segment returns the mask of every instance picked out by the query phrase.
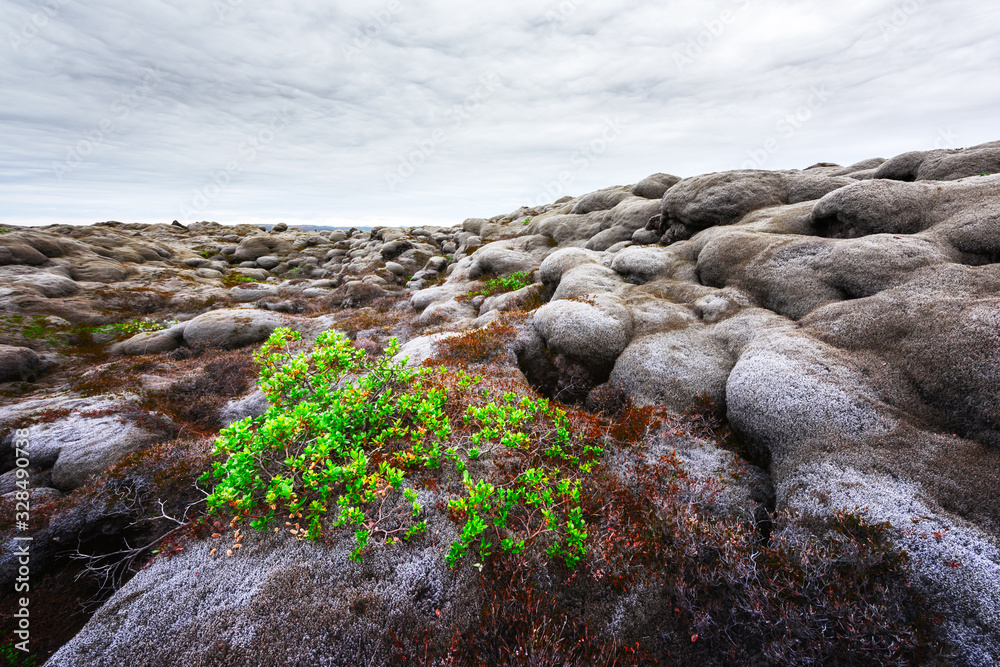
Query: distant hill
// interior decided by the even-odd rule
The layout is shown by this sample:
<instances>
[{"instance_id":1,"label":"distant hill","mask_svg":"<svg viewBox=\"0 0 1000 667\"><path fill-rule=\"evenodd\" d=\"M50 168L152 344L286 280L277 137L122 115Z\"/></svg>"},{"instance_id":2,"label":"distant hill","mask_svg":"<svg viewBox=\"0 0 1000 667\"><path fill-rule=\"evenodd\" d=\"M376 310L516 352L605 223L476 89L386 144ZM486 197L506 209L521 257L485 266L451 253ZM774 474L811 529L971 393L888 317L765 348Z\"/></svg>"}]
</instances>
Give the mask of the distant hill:
<instances>
[{"instance_id":1,"label":"distant hill","mask_svg":"<svg viewBox=\"0 0 1000 667\"><path fill-rule=\"evenodd\" d=\"M326 231L355 229L363 231L370 231L373 226L340 226L318 225L288 225L291 230L292 228L305 231ZM269 231L275 225L273 224L258 225Z\"/></svg>"}]
</instances>

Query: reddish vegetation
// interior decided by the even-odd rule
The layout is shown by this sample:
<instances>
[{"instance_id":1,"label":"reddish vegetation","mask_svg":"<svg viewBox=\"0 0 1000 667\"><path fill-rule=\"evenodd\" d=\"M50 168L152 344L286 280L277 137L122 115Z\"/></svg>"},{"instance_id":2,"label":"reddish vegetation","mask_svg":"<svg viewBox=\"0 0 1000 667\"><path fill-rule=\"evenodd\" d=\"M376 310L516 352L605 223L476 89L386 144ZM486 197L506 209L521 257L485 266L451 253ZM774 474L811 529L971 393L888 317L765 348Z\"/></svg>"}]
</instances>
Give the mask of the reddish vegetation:
<instances>
[{"instance_id":1,"label":"reddish vegetation","mask_svg":"<svg viewBox=\"0 0 1000 667\"><path fill-rule=\"evenodd\" d=\"M805 535L787 518L779 520L783 530L769 543L762 541L748 525L700 512L697 503L714 489L690 480L674 457L669 456L657 462L641 465L627 481L606 471L586 485L589 554L583 565L573 572L521 556L501 556L490 561L482 576L483 607L480 622L454 638L446 655L425 655L420 665L545 665L752 664L763 656L769 664L930 664L938 660L942 649L931 637L932 618L905 579L905 555L888 544L885 526L868 524L854 513L840 513L823 539ZM610 618L624 609L626 621L608 628Z\"/></svg>"},{"instance_id":2,"label":"reddish vegetation","mask_svg":"<svg viewBox=\"0 0 1000 667\"><path fill-rule=\"evenodd\" d=\"M508 354L509 347L516 334L516 329L509 322L498 322L488 326L470 331L445 339L439 343L436 354L425 363L425 365L436 366L443 365L464 370L470 370L470 364L480 364Z\"/></svg>"},{"instance_id":3,"label":"reddish vegetation","mask_svg":"<svg viewBox=\"0 0 1000 667\"><path fill-rule=\"evenodd\" d=\"M161 290L143 287L135 287L122 289L118 286L98 288L94 294L95 300L99 300L105 307L101 310L106 314L123 316L128 320L136 317L170 310L170 304L175 298L175 294L168 290Z\"/></svg>"},{"instance_id":4,"label":"reddish vegetation","mask_svg":"<svg viewBox=\"0 0 1000 667\"><path fill-rule=\"evenodd\" d=\"M115 412L138 419L146 419L144 425L167 431L181 429L204 435L214 435L220 425L217 419L218 411L228 400L243 395L253 387L257 373L257 366L253 363L251 350L226 351L204 350L178 356L173 360L157 355L124 358L106 363L80 377L74 384L74 389L84 396L115 395L128 395L132 397L126 409ZM144 389L144 375L170 378L169 386L162 389ZM149 421L156 414L168 417L175 426Z\"/></svg>"},{"instance_id":5,"label":"reddish vegetation","mask_svg":"<svg viewBox=\"0 0 1000 667\"><path fill-rule=\"evenodd\" d=\"M774 525L758 526L710 513L711 498L722 489L722 481L694 481L674 456L646 462L639 447L654 429L669 439L704 439L738 452L742 445L710 403L683 419L671 419L653 407L638 408L611 394L597 413L565 406L575 429L622 451L637 463L629 473L603 468L585 480L584 503L589 535L587 558L573 571L528 555L503 555L490 560L482 575L483 612L479 624L455 635L447 655L425 655L419 665L543 665L750 664L763 658L770 664L944 664L945 650L931 634L936 619L908 582L907 555L891 545L888 526L866 522L860 513L843 512L811 534L789 516L773 517ZM492 391L531 392L504 354L517 331L510 325L499 325L446 340L428 365L444 364L478 374ZM608 632L609 619L621 608L636 610L637 615Z\"/></svg>"},{"instance_id":6,"label":"reddish vegetation","mask_svg":"<svg viewBox=\"0 0 1000 667\"><path fill-rule=\"evenodd\" d=\"M412 311L407 304L400 308L399 298L383 297L362 308L350 308L344 309L339 312L335 327L352 337L363 331L375 330L384 335L390 335L392 330L412 317Z\"/></svg>"}]
</instances>

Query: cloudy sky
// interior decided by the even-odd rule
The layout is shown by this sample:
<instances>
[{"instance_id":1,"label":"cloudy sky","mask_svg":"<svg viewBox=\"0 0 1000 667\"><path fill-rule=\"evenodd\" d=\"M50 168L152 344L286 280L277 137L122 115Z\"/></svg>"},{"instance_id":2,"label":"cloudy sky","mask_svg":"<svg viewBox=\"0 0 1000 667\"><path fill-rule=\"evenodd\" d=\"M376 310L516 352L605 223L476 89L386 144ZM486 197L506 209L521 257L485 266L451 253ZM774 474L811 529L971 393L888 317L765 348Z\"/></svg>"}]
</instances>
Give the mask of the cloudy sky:
<instances>
[{"instance_id":1,"label":"cloudy sky","mask_svg":"<svg viewBox=\"0 0 1000 667\"><path fill-rule=\"evenodd\" d=\"M592 0L473 2L454 0L141 0L0 0L0 22L6 34L0 48L0 223L198 220L340 224L453 224L616 184L632 183L658 170L683 176L742 167L802 168L821 160L840 163L934 147L958 147L1000 139L1000 4L981 0L859 0L848 4L820 0Z\"/></svg>"}]
</instances>

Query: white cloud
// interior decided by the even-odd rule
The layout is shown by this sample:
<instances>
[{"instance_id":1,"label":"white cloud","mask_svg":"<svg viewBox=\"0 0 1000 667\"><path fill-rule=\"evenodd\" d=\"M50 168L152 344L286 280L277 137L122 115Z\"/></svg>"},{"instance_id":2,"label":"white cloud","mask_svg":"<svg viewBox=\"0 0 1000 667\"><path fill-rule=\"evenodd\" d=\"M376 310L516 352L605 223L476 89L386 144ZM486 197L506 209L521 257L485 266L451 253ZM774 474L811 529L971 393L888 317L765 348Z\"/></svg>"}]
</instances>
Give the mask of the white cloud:
<instances>
[{"instance_id":1,"label":"white cloud","mask_svg":"<svg viewBox=\"0 0 1000 667\"><path fill-rule=\"evenodd\" d=\"M0 134L0 220L11 222L125 220L168 221L185 215L228 222L275 220L457 224L466 216L498 214L535 201L568 171L567 192L578 193L664 171L685 175L740 167L765 153L765 168L803 167L820 160L846 162L952 142L959 146L997 139L994 127L1000 92L999 7L969 0L871 0L844 6L814 0L681 2L565 0L542 4L520 0L477 6L452 0L333 1L187 0L124 5L106 0L0 0L0 23L9 29L0 51ZM608 122L623 128L600 152L579 157L605 133ZM483 94L482 77L500 82ZM816 88L830 93L814 105ZM386 176L413 172L400 182Z\"/></svg>"}]
</instances>

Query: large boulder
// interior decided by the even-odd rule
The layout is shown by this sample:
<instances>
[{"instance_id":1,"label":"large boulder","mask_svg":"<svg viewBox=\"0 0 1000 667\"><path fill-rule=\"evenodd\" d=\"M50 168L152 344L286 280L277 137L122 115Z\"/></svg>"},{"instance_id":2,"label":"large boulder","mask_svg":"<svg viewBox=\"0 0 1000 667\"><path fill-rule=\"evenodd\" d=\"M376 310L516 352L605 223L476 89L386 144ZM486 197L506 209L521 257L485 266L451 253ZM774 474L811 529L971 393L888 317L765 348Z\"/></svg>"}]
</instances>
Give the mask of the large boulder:
<instances>
[{"instance_id":1,"label":"large boulder","mask_svg":"<svg viewBox=\"0 0 1000 667\"><path fill-rule=\"evenodd\" d=\"M629 197L622 201L610 211L602 223L602 230L593 235L586 244L586 248L596 250L605 250L618 243L631 240L636 232L643 229L649 223L650 219L658 214L660 207L659 201L634 197Z\"/></svg>"},{"instance_id":2,"label":"large boulder","mask_svg":"<svg viewBox=\"0 0 1000 667\"><path fill-rule=\"evenodd\" d=\"M597 211L610 210L626 199L633 193L628 189L616 186L611 188L604 189L582 196L574 205L570 211L571 214L585 214Z\"/></svg>"},{"instance_id":3,"label":"large boulder","mask_svg":"<svg viewBox=\"0 0 1000 667\"><path fill-rule=\"evenodd\" d=\"M1000 257L1000 236L996 232L997 222L1000 218L1000 174L952 182L916 183L885 181L866 181L830 194L816 203L812 215L815 233L823 236L849 238L873 234L915 234L926 231L925 237L943 244L943 251L954 250L950 259L967 264L996 263Z\"/></svg>"},{"instance_id":4,"label":"large boulder","mask_svg":"<svg viewBox=\"0 0 1000 667\"><path fill-rule=\"evenodd\" d=\"M248 417L256 417L264 414L270 406L267 396L258 388L247 395L229 401L219 409L219 421L225 427Z\"/></svg>"},{"instance_id":5,"label":"large boulder","mask_svg":"<svg viewBox=\"0 0 1000 667\"><path fill-rule=\"evenodd\" d=\"M539 267L542 282L551 289L555 289L561 281L564 274L573 269L583 264L589 264L602 265L602 256L598 253L590 250L577 248L561 248L548 255Z\"/></svg>"},{"instance_id":6,"label":"large boulder","mask_svg":"<svg viewBox=\"0 0 1000 667\"><path fill-rule=\"evenodd\" d=\"M734 362L725 347L714 339L693 328L680 329L635 339L618 357L610 376L610 382L619 387L638 405L660 405L677 414L684 414L698 409L704 399L716 406L725 405L725 393L726 383Z\"/></svg>"},{"instance_id":7,"label":"large boulder","mask_svg":"<svg viewBox=\"0 0 1000 667\"><path fill-rule=\"evenodd\" d=\"M946 283L921 286L906 284L880 292L871 298L841 302L816 311L803 319L803 326L821 340L849 353L877 384L884 397L934 428L1000 448L1000 359L1000 273L990 267L959 267L952 265ZM944 270L928 271L923 275L940 279L946 276Z\"/></svg>"},{"instance_id":8,"label":"large boulder","mask_svg":"<svg viewBox=\"0 0 1000 667\"><path fill-rule=\"evenodd\" d=\"M88 259L84 258L74 262L69 266L73 280L109 283L122 281L129 277L129 272L120 262L104 259Z\"/></svg>"},{"instance_id":9,"label":"large boulder","mask_svg":"<svg viewBox=\"0 0 1000 667\"><path fill-rule=\"evenodd\" d=\"M460 334L452 332L441 332L441 333L425 335L414 338L402 345L393 361L404 361L409 367L416 367L437 354L439 343Z\"/></svg>"},{"instance_id":10,"label":"large boulder","mask_svg":"<svg viewBox=\"0 0 1000 667\"><path fill-rule=\"evenodd\" d=\"M520 289L487 297L480 306L479 311L480 315L495 311L522 310L530 310L534 307L540 305L544 297L544 286L538 283L534 283Z\"/></svg>"},{"instance_id":11,"label":"large boulder","mask_svg":"<svg viewBox=\"0 0 1000 667\"><path fill-rule=\"evenodd\" d=\"M683 225L693 230L700 230L711 226L731 224L753 210L787 203L785 177L782 173L754 170L742 170L697 176L683 180L664 195L661 206L662 216L675 224Z\"/></svg>"},{"instance_id":12,"label":"large boulder","mask_svg":"<svg viewBox=\"0 0 1000 667\"><path fill-rule=\"evenodd\" d=\"M656 173L643 179L633 186L632 193L637 196L649 199L662 199L666 191L682 180L680 177L663 173Z\"/></svg>"},{"instance_id":13,"label":"large boulder","mask_svg":"<svg viewBox=\"0 0 1000 667\"><path fill-rule=\"evenodd\" d=\"M468 301L452 300L433 303L422 311L418 319L419 324L426 326L448 323L457 323L474 319L476 315L476 310Z\"/></svg>"},{"instance_id":14,"label":"large boulder","mask_svg":"<svg viewBox=\"0 0 1000 667\"><path fill-rule=\"evenodd\" d=\"M331 298L333 302L343 308L360 308L388 295L387 291L380 285L370 281L358 280L352 280L333 291Z\"/></svg>"},{"instance_id":15,"label":"large boulder","mask_svg":"<svg viewBox=\"0 0 1000 667\"><path fill-rule=\"evenodd\" d=\"M381 255L384 260L391 260L398 257L414 247L412 241L402 238L396 238L383 244L379 250Z\"/></svg>"},{"instance_id":16,"label":"large boulder","mask_svg":"<svg viewBox=\"0 0 1000 667\"><path fill-rule=\"evenodd\" d=\"M252 236L244 239L240 242L234 254L234 259L239 262L257 260L262 257L272 255L286 256L294 251L293 247L286 241L279 237L273 236Z\"/></svg>"},{"instance_id":17,"label":"large boulder","mask_svg":"<svg viewBox=\"0 0 1000 667\"><path fill-rule=\"evenodd\" d=\"M75 281L63 275L42 271L38 271L25 278L30 281L32 288L48 298L59 298L76 295L81 290Z\"/></svg>"},{"instance_id":18,"label":"large boulder","mask_svg":"<svg viewBox=\"0 0 1000 667\"><path fill-rule=\"evenodd\" d=\"M59 457L52 469L52 484L54 488L64 491L75 489L85 484L91 476L104 470L129 454L142 449L164 438L163 435L137 427L123 425L114 418L96 418L68 426L63 432L67 438L60 449Z\"/></svg>"},{"instance_id":19,"label":"large boulder","mask_svg":"<svg viewBox=\"0 0 1000 667\"><path fill-rule=\"evenodd\" d=\"M29 402L22 406L20 418L30 417L32 410L44 410L51 414L70 413L66 416L28 427L32 467L51 471L51 485L62 491L69 491L85 484L91 476L104 470L128 454L142 449L166 437L163 433L133 424L117 414L120 405L106 399L57 399ZM0 449L0 463L6 468L14 466L14 450L6 441Z\"/></svg>"},{"instance_id":20,"label":"large boulder","mask_svg":"<svg viewBox=\"0 0 1000 667\"><path fill-rule=\"evenodd\" d=\"M60 239L44 234L31 231L23 231L18 233L7 235L0 239L0 244L15 241L29 246L36 251L48 258L62 257L65 253L64 243Z\"/></svg>"},{"instance_id":21,"label":"large boulder","mask_svg":"<svg viewBox=\"0 0 1000 667\"><path fill-rule=\"evenodd\" d=\"M712 226L735 224L749 213L764 208L819 199L830 192L857 182L849 177L833 177L805 172L774 172L758 170L739 170L698 176L682 180L667 191L662 200L659 227L667 243L688 238L698 231Z\"/></svg>"},{"instance_id":22,"label":"large boulder","mask_svg":"<svg viewBox=\"0 0 1000 667\"><path fill-rule=\"evenodd\" d=\"M917 185L885 180L860 182L827 195L816 204L813 210L813 218L820 235L847 238L879 233L898 234L913 234L928 228L934 221L925 214L925 209L935 191L931 185Z\"/></svg>"},{"instance_id":23,"label":"large boulder","mask_svg":"<svg viewBox=\"0 0 1000 667\"><path fill-rule=\"evenodd\" d=\"M538 309L533 316L533 324L550 350L556 354L561 354L583 363L587 366L605 366L612 363L625 348L632 338L633 328L632 318L628 309L617 299L603 295L590 301L560 300L551 302Z\"/></svg>"},{"instance_id":24,"label":"large boulder","mask_svg":"<svg viewBox=\"0 0 1000 667\"><path fill-rule=\"evenodd\" d=\"M158 332L147 332L141 333L113 346L109 351L112 354L135 355L154 354L173 351L180 346L180 337L175 335L168 331L160 331Z\"/></svg>"},{"instance_id":25,"label":"large boulder","mask_svg":"<svg viewBox=\"0 0 1000 667\"><path fill-rule=\"evenodd\" d=\"M49 261L46 256L17 236L0 235L0 266L9 265L30 265L35 266L45 264Z\"/></svg>"},{"instance_id":26,"label":"large boulder","mask_svg":"<svg viewBox=\"0 0 1000 667\"><path fill-rule=\"evenodd\" d=\"M548 237L539 235L530 235L511 240L493 242L482 247L472 254L468 275L471 277L508 275L517 272L535 270L552 250Z\"/></svg>"},{"instance_id":27,"label":"large boulder","mask_svg":"<svg viewBox=\"0 0 1000 667\"><path fill-rule=\"evenodd\" d=\"M266 297L276 297L279 293L278 286L253 282L249 282L236 285L230 289L229 293L231 298L238 303L255 302Z\"/></svg>"},{"instance_id":28,"label":"large boulder","mask_svg":"<svg viewBox=\"0 0 1000 667\"><path fill-rule=\"evenodd\" d=\"M611 268L629 282L642 284L661 279L677 278L690 280L694 278L694 257L681 252L683 248L680 244L669 248L649 247L629 247L615 254L611 262Z\"/></svg>"},{"instance_id":29,"label":"large boulder","mask_svg":"<svg viewBox=\"0 0 1000 667\"><path fill-rule=\"evenodd\" d=\"M224 349L231 349L260 343L267 339L276 328L289 325L287 319L271 311L243 309L211 311L186 322L183 332L184 343L192 347L208 347Z\"/></svg>"},{"instance_id":30,"label":"large boulder","mask_svg":"<svg viewBox=\"0 0 1000 667\"><path fill-rule=\"evenodd\" d=\"M589 240L608 227L607 221L612 212L607 209L601 209L585 214L560 214L549 216L541 216L529 225L532 232L550 238L549 244L562 245L568 245L576 242Z\"/></svg>"},{"instance_id":31,"label":"large boulder","mask_svg":"<svg viewBox=\"0 0 1000 667\"><path fill-rule=\"evenodd\" d=\"M962 149L942 149L908 152L890 159L878 166L873 175L876 179L890 179L904 181L933 180L947 181L983 175L1000 173L1000 142L992 142Z\"/></svg>"},{"instance_id":32,"label":"large boulder","mask_svg":"<svg viewBox=\"0 0 1000 667\"><path fill-rule=\"evenodd\" d=\"M5 345L0 345L0 382L6 382L16 380L26 381L33 380L41 369L42 363L36 352L28 348Z\"/></svg>"},{"instance_id":33,"label":"large boulder","mask_svg":"<svg viewBox=\"0 0 1000 667\"><path fill-rule=\"evenodd\" d=\"M870 373L855 356L817 341L801 330L775 329L746 345L726 384L728 418L771 471L776 484L778 506L789 508L804 517L826 518L841 508L863 508L870 521L888 521L896 528L892 538L909 553L918 584L945 619L941 632L959 649L956 664L989 665L1000 652L1000 557L989 527L997 524L997 502L1000 492L994 476L1000 452L952 434L943 434L923 420L925 415L900 409L914 393L897 374L892 383Z\"/></svg>"},{"instance_id":34,"label":"large boulder","mask_svg":"<svg viewBox=\"0 0 1000 667\"><path fill-rule=\"evenodd\" d=\"M744 349L727 380L725 392L729 419L773 464L785 466L798 456L806 442L827 441L842 443L874 442L889 432L889 426L878 412L884 407L861 372L832 348L819 343L802 334L779 330L771 334L760 336Z\"/></svg>"},{"instance_id":35,"label":"large boulder","mask_svg":"<svg viewBox=\"0 0 1000 667\"><path fill-rule=\"evenodd\" d=\"M281 259L274 255L264 255L256 259L256 265L262 269L269 271L281 264Z\"/></svg>"}]
</instances>

